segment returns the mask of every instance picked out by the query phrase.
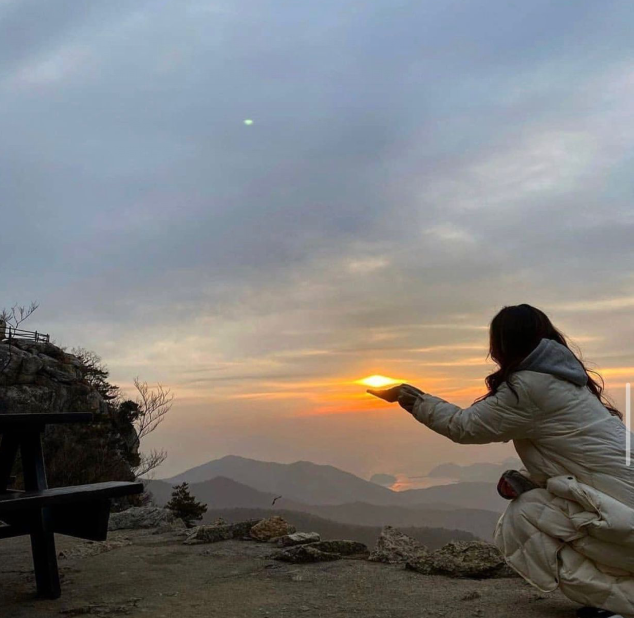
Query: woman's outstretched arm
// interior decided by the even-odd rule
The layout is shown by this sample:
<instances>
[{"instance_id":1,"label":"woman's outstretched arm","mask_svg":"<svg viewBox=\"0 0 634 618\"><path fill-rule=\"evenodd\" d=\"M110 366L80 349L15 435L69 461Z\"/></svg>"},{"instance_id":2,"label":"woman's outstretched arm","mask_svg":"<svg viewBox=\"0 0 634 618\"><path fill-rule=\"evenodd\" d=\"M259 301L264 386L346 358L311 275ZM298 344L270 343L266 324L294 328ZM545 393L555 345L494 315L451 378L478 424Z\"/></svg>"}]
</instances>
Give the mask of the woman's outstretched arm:
<instances>
[{"instance_id":1,"label":"woman's outstretched arm","mask_svg":"<svg viewBox=\"0 0 634 618\"><path fill-rule=\"evenodd\" d=\"M503 442L513 439L524 439L534 436L539 409L532 403L521 380L515 374L510 380L519 397L519 402L505 381L495 394L464 409L435 396L420 391L414 392L409 385L404 385L402 393L398 402L419 421L438 433L458 443L469 444L483 444L493 442Z\"/></svg>"}]
</instances>

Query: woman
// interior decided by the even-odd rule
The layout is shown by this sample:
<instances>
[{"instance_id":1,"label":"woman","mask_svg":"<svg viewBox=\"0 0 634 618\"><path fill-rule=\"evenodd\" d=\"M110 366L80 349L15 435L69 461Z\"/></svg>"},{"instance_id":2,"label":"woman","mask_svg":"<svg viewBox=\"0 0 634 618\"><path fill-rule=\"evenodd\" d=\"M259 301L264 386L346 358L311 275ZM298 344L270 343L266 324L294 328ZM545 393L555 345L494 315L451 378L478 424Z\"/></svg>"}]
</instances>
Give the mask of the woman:
<instances>
[{"instance_id":1,"label":"woman","mask_svg":"<svg viewBox=\"0 0 634 618\"><path fill-rule=\"evenodd\" d=\"M369 391L389 401L397 401L419 421L455 442L469 444L512 441L526 469L507 476L497 487L502 494L513 499L495 527L495 543L511 567L544 593L559 588L567 597L584 605L576 614L582 618L617 616L634 617L634 471L626 460L626 429L620 413L604 397L602 380L596 381L569 347L563 334L555 328L543 312L527 304L503 307L490 324L490 356L500 368L486 378L488 393L464 409L406 384L382 391Z\"/></svg>"}]
</instances>

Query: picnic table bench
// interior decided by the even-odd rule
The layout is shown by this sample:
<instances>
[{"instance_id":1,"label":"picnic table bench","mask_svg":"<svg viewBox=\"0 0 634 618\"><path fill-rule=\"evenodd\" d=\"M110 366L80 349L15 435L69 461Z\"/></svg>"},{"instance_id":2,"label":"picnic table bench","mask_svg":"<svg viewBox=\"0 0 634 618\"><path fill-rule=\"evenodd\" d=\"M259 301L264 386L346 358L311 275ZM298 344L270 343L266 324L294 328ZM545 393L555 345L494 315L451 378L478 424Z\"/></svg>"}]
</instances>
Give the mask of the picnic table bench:
<instances>
[{"instance_id":1,"label":"picnic table bench","mask_svg":"<svg viewBox=\"0 0 634 618\"><path fill-rule=\"evenodd\" d=\"M110 499L143 492L143 484L136 482L108 482L48 489L41 439L46 424L73 423L85 423L93 421L92 413L74 413L52 414L0 414L0 434L2 438L0 445L0 520L6 525L0 526L0 539L24 535L30 535L36 583L38 594L50 598L58 598L61 593L54 537L55 533L96 541L107 539ZM10 489L11 473L18 451L21 455L25 491Z\"/></svg>"}]
</instances>

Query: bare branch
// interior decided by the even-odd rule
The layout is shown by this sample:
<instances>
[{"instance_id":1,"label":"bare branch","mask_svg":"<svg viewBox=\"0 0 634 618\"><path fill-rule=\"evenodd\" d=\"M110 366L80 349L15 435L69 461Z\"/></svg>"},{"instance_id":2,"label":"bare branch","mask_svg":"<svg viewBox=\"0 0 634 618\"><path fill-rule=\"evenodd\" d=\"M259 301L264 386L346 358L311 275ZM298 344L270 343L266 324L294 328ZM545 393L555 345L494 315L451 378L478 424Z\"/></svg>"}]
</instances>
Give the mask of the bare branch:
<instances>
[{"instance_id":1,"label":"bare branch","mask_svg":"<svg viewBox=\"0 0 634 618\"><path fill-rule=\"evenodd\" d=\"M6 323L14 328L18 328L20 324L26 320L38 309L39 305L36 301L32 301L29 306L13 305L8 311L5 307L0 314L0 319L3 319Z\"/></svg>"},{"instance_id":2,"label":"bare branch","mask_svg":"<svg viewBox=\"0 0 634 618\"><path fill-rule=\"evenodd\" d=\"M143 477L147 477L148 473L154 470L164 462L167 457L167 451L160 449L162 450L152 450L149 454L140 454L140 461L139 465L133 468L133 472L136 478Z\"/></svg>"},{"instance_id":3,"label":"bare branch","mask_svg":"<svg viewBox=\"0 0 634 618\"><path fill-rule=\"evenodd\" d=\"M35 312L40 305L34 301L27 307L15 304L9 311L4 307L0 313L1 331L0 340L4 339L6 335L6 331L5 327L8 326L10 331L17 328L18 326ZM0 370L0 374L4 372L10 364L12 359L12 349L11 338L9 335L9 353L6 361Z\"/></svg>"},{"instance_id":4,"label":"bare branch","mask_svg":"<svg viewBox=\"0 0 634 618\"><path fill-rule=\"evenodd\" d=\"M85 369L84 379L94 388L100 393L105 400L116 403L119 396L119 388L113 385L108 382L109 372L105 364L100 356L94 352L82 347L72 347L71 353L78 358Z\"/></svg>"},{"instance_id":5,"label":"bare branch","mask_svg":"<svg viewBox=\"0 0 634 618\"><path fill-rule=\"evenodd\" d=\"M134 422L139 442L146 436L155 430L162 421L171 408L174 397L169 389L164 388L161 384L157 384L156 389L151 389L146 382L141 382L137 376L133 381L139 395L135 401L138 406L138 411L135 416Z\"/></svg>"}]
</instances>

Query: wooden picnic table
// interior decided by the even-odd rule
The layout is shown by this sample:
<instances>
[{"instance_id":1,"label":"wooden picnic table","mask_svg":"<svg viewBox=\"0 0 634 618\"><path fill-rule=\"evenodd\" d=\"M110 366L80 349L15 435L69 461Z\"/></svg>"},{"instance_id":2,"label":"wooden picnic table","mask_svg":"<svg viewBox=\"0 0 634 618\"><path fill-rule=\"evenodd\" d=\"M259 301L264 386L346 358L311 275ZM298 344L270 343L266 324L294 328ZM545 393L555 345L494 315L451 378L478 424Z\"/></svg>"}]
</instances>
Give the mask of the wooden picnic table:
<instances>
[{"instance_id":1,"label":"wooden picnic table","mask_svg":"<svg viewBox=\"0 0 634 618\"><path fill-rule=\"evenodd\" d=\"M129 482L109 482L49 489L47 482L42 446L42 435L46 425L64 423L85 423L93 421L93 415L88 413L74 413L52 414L0 414L0 434L2 438L0 445L0 518L6 525L0 527L0 539L24 535L30 535L37 591L40 595L57 599L61 594L54 535L58 533L95 541L104 541L107 537L110 506L110 499L143 492L143 483ZM19 451L21 455L25 491L10 489L11 473Z\"/></svg>"}]
</instances>

